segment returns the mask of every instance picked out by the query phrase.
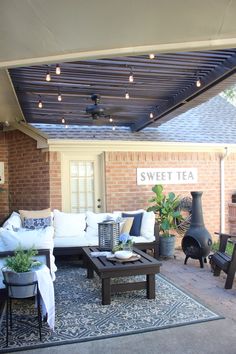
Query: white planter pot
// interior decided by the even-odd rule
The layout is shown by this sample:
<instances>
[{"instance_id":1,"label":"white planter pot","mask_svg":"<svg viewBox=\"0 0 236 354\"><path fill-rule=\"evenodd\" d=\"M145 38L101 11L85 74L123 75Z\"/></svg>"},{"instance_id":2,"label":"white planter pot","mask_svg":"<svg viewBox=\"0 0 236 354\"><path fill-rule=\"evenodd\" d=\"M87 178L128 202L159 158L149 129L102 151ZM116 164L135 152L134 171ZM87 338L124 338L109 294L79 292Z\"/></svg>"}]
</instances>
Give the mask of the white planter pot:
<instances>
[{"instance_id":1,"label":"white planter pot","mask_svg":"<svg viewBox=\"0 0 236 354\"><path fill-rule=\"evenodd\" d=\"M15 298L25 298L35 296L37 293L37 288L36 284L32 285L25 285L33 282L36 281L36 275L34 271L25 272L21 273L17 273L3 268L2 271L4 279L7 283L14 284L18 284L23 286L9 286L9 296Z\"/></svg>"}]
</instances>

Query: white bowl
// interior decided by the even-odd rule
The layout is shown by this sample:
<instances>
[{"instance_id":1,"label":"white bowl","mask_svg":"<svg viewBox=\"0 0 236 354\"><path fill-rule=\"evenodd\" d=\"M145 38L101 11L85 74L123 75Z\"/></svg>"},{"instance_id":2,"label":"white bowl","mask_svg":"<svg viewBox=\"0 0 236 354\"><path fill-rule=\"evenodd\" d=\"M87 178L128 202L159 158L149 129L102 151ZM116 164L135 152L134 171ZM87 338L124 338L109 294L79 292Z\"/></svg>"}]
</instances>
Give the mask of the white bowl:
<instances>
[{"instance_id":1,"label":"white bowl","mask_svg":"<svg viewBox=\"0 0 236 354\"><path fill-rule=\"evenodd\" d=\"M133 253L130 251L124 250L120 250L122 251L116 251L115 253L115 257L119 259L128 259L132 257Z\"/></svg>"}]
</instances>

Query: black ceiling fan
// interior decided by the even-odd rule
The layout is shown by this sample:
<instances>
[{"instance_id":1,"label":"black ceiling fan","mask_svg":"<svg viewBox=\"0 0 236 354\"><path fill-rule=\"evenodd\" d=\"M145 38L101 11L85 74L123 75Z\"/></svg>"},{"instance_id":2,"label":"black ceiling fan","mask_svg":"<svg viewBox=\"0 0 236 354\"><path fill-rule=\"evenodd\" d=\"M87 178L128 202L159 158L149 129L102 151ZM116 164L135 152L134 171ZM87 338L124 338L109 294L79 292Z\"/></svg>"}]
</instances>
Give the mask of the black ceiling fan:
<instances>
[{"instance_id":1,"label":"black ceiling fan","mask_svg":"<svg viewBox=\"0 0 236 354\"><path fill-rule=\"evenodd\" d=\"M86 107L86 113L91 115L93 119L97 119L100 117L110 117L110 115L116 112L118 112L122 110L122 107L115 107L109 108L111 107L106 107L100 104L100 95L96 94L92 94L91 96L91 100L95 103Z\"/></svg>"}]
</instances>

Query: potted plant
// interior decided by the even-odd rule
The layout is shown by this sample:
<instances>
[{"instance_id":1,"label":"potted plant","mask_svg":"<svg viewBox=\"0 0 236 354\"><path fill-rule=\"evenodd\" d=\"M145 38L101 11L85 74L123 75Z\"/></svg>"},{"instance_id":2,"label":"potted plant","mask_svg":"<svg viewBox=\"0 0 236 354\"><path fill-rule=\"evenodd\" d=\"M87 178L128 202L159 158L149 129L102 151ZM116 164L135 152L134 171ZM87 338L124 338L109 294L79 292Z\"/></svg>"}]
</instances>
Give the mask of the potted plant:
<instances>
[{"instance_id":1,"label":"potted plant","mask_svg":"<svg viewBox=\"0 0 236 354\"><path fill-rule=\"evenodd\" d=\"M175 235L171 232L176 229L178 224L183 218L179 209L180 200L179 196L176 196L175 193L171 192L166 195L163 192L163 185L156 185L151 189L156 195L148 201L154 204L147 209L147 211L152 211L155 213L157 222L158 222L160 233L160 252L161 256L169 257L174 255L175 243Z\"/></svg>"},{"instance_id":2,"label":"potted plant","mask_svg":"<svg viewBox=\"0 0 236 354\"><path fill-rule=\"evenodd\" d=\"M19 248L15 251L13 256L7 256L4 267L2 269L4 279L7 283L14 284L22 284L22 286L10 286L9 291L10 289L10 296L17 298L23 298L30 297L35 295L37 291L35 285L31 285L27 286L24 284L30 284L36 280L35 275L34 268L40 266L41 262L38 261L33 258L38 252L32 248L28 250L24 250Z\"/></svg>"}]
</instances>

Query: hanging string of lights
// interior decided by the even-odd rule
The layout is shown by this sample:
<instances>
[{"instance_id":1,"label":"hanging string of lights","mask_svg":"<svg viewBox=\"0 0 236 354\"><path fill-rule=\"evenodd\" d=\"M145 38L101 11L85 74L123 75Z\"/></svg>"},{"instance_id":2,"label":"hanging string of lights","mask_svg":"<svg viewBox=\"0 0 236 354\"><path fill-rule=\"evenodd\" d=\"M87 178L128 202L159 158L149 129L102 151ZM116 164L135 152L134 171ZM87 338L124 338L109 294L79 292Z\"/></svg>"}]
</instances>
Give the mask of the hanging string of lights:
<instances>
[{"instance_id":1,"label":"hanging string of lights","mask_svg":"<svg viewBox=\"0 0 236 354\"><path fill-rule=\"evenodd\" d=\"M131 97L130 92L131 87L138 87L137 86L137 76L136 78L137 73L137 71L134 76L134 69L133 67L126 64L125 66L128 73L128 82L130 86L129 86L125 89L125 93L123 90L124 97L127 101ZM61 75L61 68L60 64L55 64L53 71L52 69L52 65L47 65L46 70L46 74L45 78L46 82L49 82L53 80L51 73L54 73L54 75ZM194 78L196 87L199 88L202 86L202 80L199 74L201 74L197 71ZM45 103L42 98L40 94L38 97L37 106L40 110L41 109L45 107ZM153 120L155 115L157 117L156 111L156 107L155 107L150 110L148 114L149 118ZM58 88L57 91L57 102L61 102L63 98L60 88ZM156 55L154 53L150 53L147 57L151 60L156 59ZM109 116L109 122L113 124L113 129L112 127L113 130L117 129L115 127L113 118ZM62 124L66 123L64 116L61 120ZM65 125L66 128L69 125ZM132 85L135 83L135 85L133 86Z\"/></svg>"}]
</instances>

